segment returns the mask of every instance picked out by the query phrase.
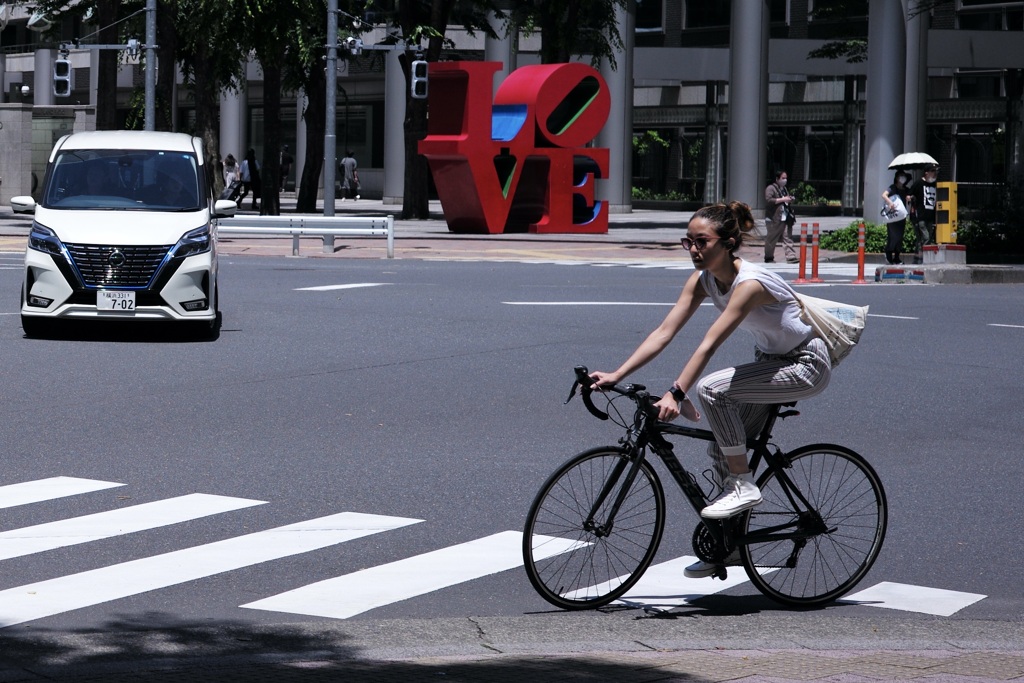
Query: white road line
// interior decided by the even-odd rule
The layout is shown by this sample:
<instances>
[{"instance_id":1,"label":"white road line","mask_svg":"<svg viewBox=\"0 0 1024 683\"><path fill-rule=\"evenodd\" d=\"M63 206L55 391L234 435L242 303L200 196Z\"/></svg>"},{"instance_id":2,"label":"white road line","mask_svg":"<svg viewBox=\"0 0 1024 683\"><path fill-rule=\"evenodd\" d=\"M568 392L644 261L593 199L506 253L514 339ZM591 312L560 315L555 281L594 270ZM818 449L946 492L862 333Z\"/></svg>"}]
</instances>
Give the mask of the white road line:
<instances>
[{"instance_id":1,"label":"white road line","mask_svg":"<svg viewBox=\"0 0 1024 683\"><path fill-rule=\"evenodd\" d=\"M988 326L999 327L1003 328L1024 329L1024 325L997 324L988 324Z\"/></svg>"},{"instance_id":2,"label":"white road line","mask_svg":"<svg viewBox=\"0 0 1024 683\"><path fill-rule=\"evenodd\" d=\"M501 303L506 305L525 306L670 306L675 305L672 303L643 302L589 301L538 301L534 302L522 301L505 301Z\"/></svg>"},{"instance_id":3,"label":"white road line","mask_svg":"<svg viewBox=\"0 0 1024 683\"><path fill-rule=\"evenodd\" d=\"M421 522L423 520L346 512L216 542L0 591L0 628L22 623L146 592L261 563L311 551L370 535Z\"/></svg>"},{"instance_id":4,"label":"white road line","mask_svg":"<svg viewBox=\"0 0 1024 683\"><path fill-rule=\"evenodd\" d=\"M211 515L266 504L262 501L205 494L192 494L183 496L7 531L0 533L0 560L7 559L179 523Z\"/></svg>"},{"instance_id":5,"label":"white road line","mask_svg":"<svg viewBox=\"0 0 1024 683\"><path fill-rule=\"evenodd\" d=\"M517 567L522 565L522 532L506 531L476 540L319 582L240 606L248 608L341 619L349 618L372 609ZM575 540L553 538L543 546L546 558L578 546Z\"/></svg>"},{"instance_id":6,"label":"white road line","mask_svg":"<svg viewBox=\"0 0 1024 683\"><path fill-rule=\"evenodd\" d=\"M674 302L667 302L663 303L655 302L635 302L613 301L505 301L501 303L506 305L527 306L669 306L673 306ZM713 304L707 302L700 305L702 306L713 306Z\"/></svg>"},{"instance_id":7,"label":"white road line","mask_svg":"<svg viewBox=\"0 0 1024 683\"><path fill-rule=\"evenodd\" d=\"M121 483L60 476L50 478L8 485L0 486L0 509L50 500L117 487L125 485Z\"/></svg>"},{"instance_id":8,"label":"white road line","mask_svg":"<svg viewBox=\"0 0 1024 683\"><path fill-rule=\"evenodd\" d=\"M984 595L889 582L882 582L872 587L847 596L837 602L923 613L947 617L988 596Z\"/></svg>"},{"instance_id":9,"label":"white road line","mask_svg":"<svg viewBox=\"0 0 1024 683\"><path fill-rule=\"evenodd\" d=\"M354 283L348 284L329 285L298 288L294 291L327 291L351 289L374 287L389 285L393 283Z\"/></svg>"},{"instance_id":10,"label":"white road line","mask_svg":"<svg viewBox=\"0 0 1024 683\"><path fill-rule=\"evenodd\" d=\"M919 320L919 317L901 316L892 315L874 314L870 314L869 312L868 317L881 318L895 319L904 320Z\"/></svg>"}]
</instances>

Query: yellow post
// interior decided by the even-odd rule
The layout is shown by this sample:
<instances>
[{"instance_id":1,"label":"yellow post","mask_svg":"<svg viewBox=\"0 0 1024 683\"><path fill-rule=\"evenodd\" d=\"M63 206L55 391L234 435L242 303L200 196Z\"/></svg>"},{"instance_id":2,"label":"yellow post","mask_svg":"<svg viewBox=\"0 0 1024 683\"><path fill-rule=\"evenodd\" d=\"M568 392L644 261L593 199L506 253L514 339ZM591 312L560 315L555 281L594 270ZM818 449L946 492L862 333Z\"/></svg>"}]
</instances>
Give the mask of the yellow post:
<instances>
[{"instance_id":1,"label":"yellow post","mask_svg":"<svg viewBox=\"0 0 1024 683\"><path fill-rule=\"evenodd\" d=\"M958 210L957 191L957 182L938 182L936 188L937 192L936 211L936 244L955 244L957 240Z\"/></svg>"}]
</instances>

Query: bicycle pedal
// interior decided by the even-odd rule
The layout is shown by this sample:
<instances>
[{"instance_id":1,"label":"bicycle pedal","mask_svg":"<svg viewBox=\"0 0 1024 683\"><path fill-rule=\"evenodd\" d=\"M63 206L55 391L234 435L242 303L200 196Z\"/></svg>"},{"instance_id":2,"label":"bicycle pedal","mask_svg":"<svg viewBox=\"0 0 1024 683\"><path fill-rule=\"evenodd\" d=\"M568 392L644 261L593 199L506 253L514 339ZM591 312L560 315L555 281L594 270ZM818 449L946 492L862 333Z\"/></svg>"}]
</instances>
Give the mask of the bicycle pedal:
<instances>
[{"instance_id":1,"label":"bicycle pedal","mask_svg":"<svg viewBox=\"0 0 1024 683\"><path fill-rule=\"evenodd\" d=\"M726 566L720 566L712 576L712 578L717 578L723 581L727 580L728 576L728 572Z\"/></svg>"}]
</instances>

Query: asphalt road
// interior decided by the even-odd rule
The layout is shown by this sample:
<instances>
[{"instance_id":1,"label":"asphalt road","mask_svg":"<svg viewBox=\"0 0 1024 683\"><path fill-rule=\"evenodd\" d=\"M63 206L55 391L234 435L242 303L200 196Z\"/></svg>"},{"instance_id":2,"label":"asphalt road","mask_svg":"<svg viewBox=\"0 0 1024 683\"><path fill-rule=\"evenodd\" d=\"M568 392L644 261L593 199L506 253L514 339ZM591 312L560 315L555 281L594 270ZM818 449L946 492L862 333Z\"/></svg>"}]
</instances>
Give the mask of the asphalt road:
<instances>
[{"instance_id":1,"label":"asphalt road","mask_svg":"<svg viewBox=\"0 0 1024 683\"><path fill-rule=\"evenodd\" d=\"M21 274L15 259L0 260L0 291L9 292L0 314L0 434L6 455L0 487L64 477L112 483L108 488L0 509L0 532L195 494L232 498L233 510L1 560L0 620L46 582L85 574L78 595L107 580L107 568L348 512L401 519L387 530L247 564L240 550L225 546L240 565L110 599L21 621L0 632L33 656L32 639L84 638L96 632L148 629L258 633L293 634L296 648L315 648L319 637L344 630L354 646L383 651L453 652L477 638L464 619L509 629L508 640L538 650L561 643L629 641L635 628L685 631L698 615L728 644L768 628L778 637L836 644L873 630L921 646L961 627L980 643L999 648L1002 634L1019 633L1024 612L1019 527L1021 346L1024 336L1024 287L832 284L814 294L872 305L870 323L860 348L836 371L831 387L775 432L783 447L831 440L869 457L888 488L890 523L883 554L858 589L890 584L977 597L948 616L927 612L936 594L909 592L910 610L845 603L803 614L776 606L745 583L669 611L676 620L650 620L660 607L571 614L555 612L534 593L521 569L508 569L376 606L343 619L244 606L324 580L351 576L520 529L529 503L545 476L575 451L615 441L617 430L590 417L578 401L563 407L575 363L612 370L660 319L688 273L676 269L513 263L305 259L229 256L221 258L223 332L218 342L200 343L159 328L84 328L57 339L24 339L16 304ZM705 308L667 353L634 378L656 388L668 384L714 314ZM690 554L693 515L676 504L657 562ZM721 348L715 366L745 361L752 347L742 334ZM283 544L260 537L253 542L271 554ZM692 450L683 463L703 468L704 455ZM390 586L385 573L369 575L372 586Z\"/></svg>"}]
</instances>

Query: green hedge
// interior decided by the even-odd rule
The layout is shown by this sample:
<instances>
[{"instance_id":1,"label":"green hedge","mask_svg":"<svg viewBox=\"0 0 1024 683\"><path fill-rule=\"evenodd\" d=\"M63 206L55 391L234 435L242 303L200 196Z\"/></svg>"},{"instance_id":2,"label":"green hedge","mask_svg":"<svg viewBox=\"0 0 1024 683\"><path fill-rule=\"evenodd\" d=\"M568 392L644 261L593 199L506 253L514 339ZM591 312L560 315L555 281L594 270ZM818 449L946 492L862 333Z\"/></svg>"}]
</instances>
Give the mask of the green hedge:
<instances>
[{"instance_id":1,"label":"green hedge","mask_svg":"<svg viewBox=\"0 0 1024 683\"><path fill-rule=\"evenodd\" d=\"M835 251L856 252L858 248L858 229L861 221L854 221L842 229L823 234L819 241L820 248ZM878 224L865 221L865 252L870 253L884 253L887 240L887 226L883 224ZM904 233L902 253L914 253L916 250L915 231L908 220Z\"/></svg>"}]
</instances>

